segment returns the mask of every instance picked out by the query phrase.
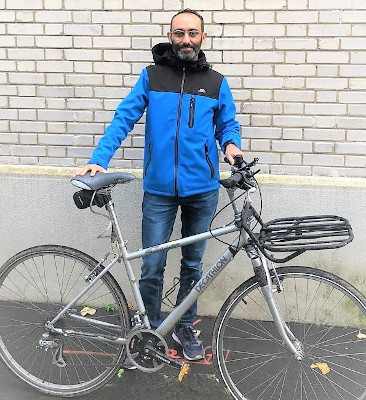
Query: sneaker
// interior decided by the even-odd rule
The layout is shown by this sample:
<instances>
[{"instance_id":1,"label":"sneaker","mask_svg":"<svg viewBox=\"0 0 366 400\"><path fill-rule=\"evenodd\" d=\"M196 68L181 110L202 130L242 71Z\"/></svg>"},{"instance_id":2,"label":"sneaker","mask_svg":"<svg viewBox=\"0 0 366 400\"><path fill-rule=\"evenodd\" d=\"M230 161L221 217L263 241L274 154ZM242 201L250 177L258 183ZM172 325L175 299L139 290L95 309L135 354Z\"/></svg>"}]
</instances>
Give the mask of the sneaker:
<instances>
[{"instance_id":1,"label":"sneaker","mask_svg":"<svg viewBox=\"0 0 366 400\"><path fill-rule=\"evenodd\" d=\"M173 332L172 337L176 342L182 346L183 350L183 354L186 359L191 361L203 359L205 355L205 351L202 343L197 337L195 333L192 328L188 326L189 327L176 328Z\"/></svg>"}]
</instances>

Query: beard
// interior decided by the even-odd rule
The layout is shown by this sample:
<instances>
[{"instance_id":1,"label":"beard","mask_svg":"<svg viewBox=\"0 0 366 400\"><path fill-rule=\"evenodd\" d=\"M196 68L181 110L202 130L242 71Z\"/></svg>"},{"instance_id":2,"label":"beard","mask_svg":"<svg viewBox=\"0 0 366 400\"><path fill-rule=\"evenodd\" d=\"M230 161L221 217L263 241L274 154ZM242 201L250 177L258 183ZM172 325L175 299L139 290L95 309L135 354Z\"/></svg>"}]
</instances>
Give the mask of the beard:
<instances>
[{"instance_id":1,"label":"beard","mask_svg":"<svg viewBox=\"0 0 366 400\"><path fill-rule=\"evenodd\" d=\"M173 41L172 40L172 45L174 53L175 53L178 58L185 62L192 62L197 60L198 59L198 55L201 48L202 40L199 43L195 44L186 45L182 44L178 44ZM188 52L184 51L184 49L189 49L187 48L192 49L192 50Z\"/></svg>"}]
</instances>

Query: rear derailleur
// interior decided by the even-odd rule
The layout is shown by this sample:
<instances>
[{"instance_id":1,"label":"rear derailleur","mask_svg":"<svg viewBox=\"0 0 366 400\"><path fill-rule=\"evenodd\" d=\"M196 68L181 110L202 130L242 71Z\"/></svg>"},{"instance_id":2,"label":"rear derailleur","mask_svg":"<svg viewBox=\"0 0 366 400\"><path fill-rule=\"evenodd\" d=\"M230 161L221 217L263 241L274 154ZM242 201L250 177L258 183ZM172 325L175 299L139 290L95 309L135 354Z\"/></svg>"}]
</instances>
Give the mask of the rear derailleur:
<instances>
[{"instance_id":1,"label":"rear derailleur","mask_svg":"<svg viewBox=\"0 0 366 400\"><path fill-rule=\"evenodd\" d=\"M47 333L44 333L38 343L37 347L38 349L42 349L47 352L50 348L51 349L52 355L52 363L57 366L61 368L63 368L66 366L66 362L63 353L64 346L62 341L59 339L55 339Z\"/></svg>"}]
</instances>

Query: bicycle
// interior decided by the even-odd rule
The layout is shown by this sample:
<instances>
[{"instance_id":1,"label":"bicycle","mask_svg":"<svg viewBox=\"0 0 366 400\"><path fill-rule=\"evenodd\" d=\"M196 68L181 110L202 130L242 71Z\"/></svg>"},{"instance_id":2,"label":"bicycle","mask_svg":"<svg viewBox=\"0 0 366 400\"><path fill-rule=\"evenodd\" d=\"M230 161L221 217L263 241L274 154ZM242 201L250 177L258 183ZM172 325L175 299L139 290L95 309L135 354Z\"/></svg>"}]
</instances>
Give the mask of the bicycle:
<instances>
[{"instance_id":1,"label":"bicycle","mask_svg":"<svg viewBox=\"0 0 366 400\"><path fill-rule=\"evenodd\" d=\"M366 298L345 280L323 270L301 266L277 267L277 263L289 261L306 251L341 247L353 240L352 228L345 218L329 215L281 218L264 223L254 206L251 195L258 187L254 169L257 159L248 164L237 158L230 177L219 181L227 191L234 213L234 222L201 234L160 244L154 247L128 252L110 194L114 186L132 181L134 176L128 173L98 173L93 179L89 175L74 177L71 182L81 190L73 195L78 208L105 208L111 225L111 250L99 261L78 250L58 245L46 245L29 248L10 258L0 269L0 355L5 364L22 380L44 393L68 397L83 395L99 388L113 377L127 356L136 367L145 372L156 372L166 365L179 368L179 380L186 376L189 365L168 357L168 347L164 338L183 314L240 252L245 252L251 261L255 275L243 283L228 297L217 316L212 335L212 345L215 367L221 382L234 399L316 399L321 400L366 399ZM156 330L151 330L131 261L155 252L168 250L201 240L220 237L236 231L237 236L186 297L166 318ZM135 309L131 310L125 296L109 269L121 261L125 266L135 300ZM241 189L241 195L234 197L237 189ZM244 203L239 206L239 197Z\"/></svg>"}]
</instances>

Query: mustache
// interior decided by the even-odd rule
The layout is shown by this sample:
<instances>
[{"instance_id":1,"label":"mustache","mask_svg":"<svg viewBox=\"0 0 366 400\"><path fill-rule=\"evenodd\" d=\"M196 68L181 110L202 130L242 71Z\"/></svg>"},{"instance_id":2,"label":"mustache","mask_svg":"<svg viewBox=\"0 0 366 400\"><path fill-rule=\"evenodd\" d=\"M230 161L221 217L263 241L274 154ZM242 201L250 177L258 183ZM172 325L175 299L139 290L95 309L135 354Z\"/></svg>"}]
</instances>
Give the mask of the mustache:
<instances>
[{"instance_id":1,"label":"mustache","mask_svg":"<svg viewBox=\"0 0 366 400\"><path fill-rule=\"evenodd\" d=\"M190 48L195 49L196 47L196 46L188 44L180 44L182 45L178 45L178 49L186 48Z\"/></svg>"}]
</instances>

